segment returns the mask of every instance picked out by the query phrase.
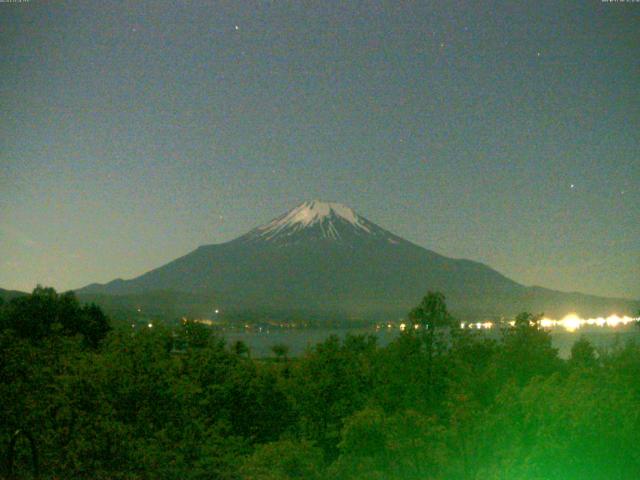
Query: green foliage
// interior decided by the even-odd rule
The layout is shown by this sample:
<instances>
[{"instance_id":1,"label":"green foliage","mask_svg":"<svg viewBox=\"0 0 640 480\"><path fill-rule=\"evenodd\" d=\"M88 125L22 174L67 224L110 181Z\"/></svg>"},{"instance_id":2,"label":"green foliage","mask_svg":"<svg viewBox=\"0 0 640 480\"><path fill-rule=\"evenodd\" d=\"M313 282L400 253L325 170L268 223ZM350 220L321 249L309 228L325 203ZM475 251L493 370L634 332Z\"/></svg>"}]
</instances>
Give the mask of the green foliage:
<instances>
[{"instance_id":1,"label":"green foliage","mask_svg":"<svg viewBox=\"0 0 640 480\"><path fill-rule=\"evenodd\" d=\"M555 374L547 378L538 377L522 389L506 388L498 398L492 413L483 419L484 438L491 442L492 449L487 451L479 471L483 478L525 479L530 478L561 479L584 479L637 478L640 467L640 455L635 447L640 437L637 429L640 419L637 400L622 389L611 388L603 371L586 375L576 372L567 377Z\"/></svg>"},{"instance_id":2,"label":"green foliage","mask_svg":"<svg viewBox=\"0 0 640 480\"><path fill-rule=\"evenodd\" d=\"M342 433L342 440L339 445L340 455L331 468L333 475L340 479L378 478L383 479L436 478L445 460L443 427L438 425L436 419L412 410L401 411L389 416L379 409L368 408L354 414L346 420Z\"/></svg>"},{"instance_id":3,"label":"green foliage","mask_svg":"<svg viewBox=\"0 0 640 480\"><path fill-rule=\"evenodd\" d=\"M432 330L444 327L451 327L454 325L453 318L447 309L444 294L437 292L430 292L421 300L420 304L410 311L408 316L411 326L417 325L424 331ZM409 331L413 331L410 327Z\"/></svg>"},{"instance_id":4,"label":"green foliage","mask_svg":"<svg viewBox=\"0 0 640 480\"><path fill-rule=\"evenodd\" d=\"M376 351L375 340L370 337L359 337L347 336L342 343L337 336L331 336L324 342L319 344L294 365L289 382L292 395L300 421L299 426L306 438L316 442L328 458L334 458L337 454L337 448L343 419L364 406L372 385L371 372L372 358Z\"/></svg>"},{"instance_id":5,"label":"green foliage","mask_svg":"<svg viewBox=\"0 0 640 480\"><path fill-rule=\"evenodd\" d=\"M240 470L242 480L307 480L322 479L323 461L321 451L306 441L298 442L290 440L283 440L259 445L255 450L253 454L244 460Z\"/></svg>"},{"instance_id":6,"label":"green foliage","mask_svg":"<svg viewBox=\"0 0 640 480\"><path fill-rule=\"evenodd\" d=\"M542 315L535 316L529 313L523 312L516 317L514 326L507 328L503 331L502 346L496 360L497 377L501 383L507 381L514 381L523 386L536 375L548 375L559 369L561 365L557 349L552 347L551 336L549 332L542 329L539 324Z\"/></svg>"},{"instance_id":7,"label":"green foliage","mask_svg":"<svg viewBox=\"0 0 640 480\"><path fill-rule=\"evenodd\" d=\"M276 344L271 347L271 351L273 352L275 356L278 361L282 361L287 359L289 348L286 344Z\"/></svg>"},{"instance_id":8,"label":"green foliage","mask_svg":"<svg viewBox=\"0 0 640 480\"><path fill-rule=\"evenodd\" d=\"M572 347L570 361L571 365L575 367L582 368L595 367L597 363L596 351L589 341L582 336L578 341L576 341Z\"/></svg>"},{"instance_id":9,"label":"green foliage","mask_svg":"<svg viewBox=\"0 0 640 480\"><path fill-rule=\"evenodd\" d=\"M1 322L0 329L12 329L20 337L29 339L33 341L40 341L49 336L62 334L67 336L82 335L87 345L96 348L110 330L109 320L99 307L93 304L81 306L72 291L59 294L52 288L37 286L30 295L18 297L11 300L3 309L3 314L0 318Z\"/></svg>"},{"instance_id":10,"label":"green foliage","mask_svg":"<svg viewBox=\"0 0 640 480\"><path fill-rule=\"evenodd\" d=\"M188 321L175 328L135 326L108 331L108 321L97 307L80 306L73 296L38 287L32 295L0 305L0 455L6 458L6 447L19 429L24 433L15 444L13 472L17 478L32 478L29 438L33 438L42 478L106 479L265 480L308 479L581 479L640 478L640 347L632 344L598 352L583 338L574 344L569 361L560 359L548 333L539 328L539 317L524 313L495 340L468 330L457 331L440 294L429 294L411 314L412 321L422 327L402 335L382 349L374 337L361 335L333 336L298 357L290 357L284 344L273 350L279 360L249 358L247 346L239 342L228 346L206 326Z\"/></svg>"},{"instance_id":11,"label":"green foliage","mask_svg":"<svg viewBox=\"0 0 640 480\"><path fill-rule=\"evenodd\" d=\"M182 347L188 346L194 348L203 347L207 345L211 336L211 331L206 325L189 320L184 320L181 325L181 329L177 337L181 340L180 345Z\"/></svg>"},{"instance_id":12,"label":"green foliage","mask_svg":"<svg viewBox=\"0 0 640 480\"><path fill-rule=\"evenodd\" d=\"M231 349L236 355L241 356L249 356L250 354L250 350L246 343L240 340L236 340L231 346Z\"/></svg>"}]
</instances>

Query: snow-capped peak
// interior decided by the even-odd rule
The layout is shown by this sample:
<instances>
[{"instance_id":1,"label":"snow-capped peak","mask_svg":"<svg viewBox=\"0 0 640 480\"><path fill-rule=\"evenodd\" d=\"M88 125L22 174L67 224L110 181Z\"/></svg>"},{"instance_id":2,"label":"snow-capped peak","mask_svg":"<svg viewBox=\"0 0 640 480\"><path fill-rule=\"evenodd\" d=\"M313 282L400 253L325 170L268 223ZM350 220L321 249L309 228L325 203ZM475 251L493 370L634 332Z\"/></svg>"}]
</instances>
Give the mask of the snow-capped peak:
<instances>
[{"instance_id":1,"label":"snow-capped peak","mask_svg":"<svg viewBox=\"0 0 640 480\"><path fill-rule=\"evenodd\" d=\"M333 214L342 219L345 220L354 226L368 231L368 229L359 219L356 213L350 208L342 204L338 203L315 201L307 201L293 209L283 216L278 218L261 228L265 230L285 226L293 226L298 224L303 227L309 226L319 222L329 217Z\"/></svg>"},{"instance_id":2,"label":"snow-capped peak","mask_svg":"<svg viewBox=\"0 0 640 480\"><path fill-rule=\"evenodd\" d=\"M378 234L371 230L377 228L346 205L337 203L314 200L305 202L281 216L254 230L253 235L265 240L270 240L278 238L289 237L293 234L312 230L317 232L318 237L331 239L340 239L345 227L350 227L353 232L361 234Z\"/></svg>"}]
</instances>

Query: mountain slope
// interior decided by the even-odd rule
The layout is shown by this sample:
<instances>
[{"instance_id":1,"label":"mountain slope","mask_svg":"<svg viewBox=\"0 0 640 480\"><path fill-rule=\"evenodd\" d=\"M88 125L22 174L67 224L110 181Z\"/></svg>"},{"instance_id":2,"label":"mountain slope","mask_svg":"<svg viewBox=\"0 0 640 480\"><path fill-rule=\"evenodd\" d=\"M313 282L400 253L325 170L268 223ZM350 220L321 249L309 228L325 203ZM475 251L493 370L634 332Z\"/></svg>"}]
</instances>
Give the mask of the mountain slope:
<instances>
[{"instance_id":1,"label":"mountain slope","mask_svg":"<svg viewBox=\"0 0 640 480\"><path fill-rule=\"evenodd\" d=\"M218 306L228 311L268 311L273 313L302 312L358 318L387 318L405 314L430 289L444 292L453 311L470 315L491 315L510 314L526 309L553 313L554 304L563 303L556 297L561 293L524 287L483 264L471 261L447 258L403 239L369 221L344 205L314 201L305 203L236 239L227 243L203 246L180 258L131 280L116 280L104 285L93 284L80 290L80 294L138 295L160 291L182 292L202 298L201 312L189 312L203 314ZM606 313L620 302L604 299L572 298L575 310L580 310L579 303L587 305L595 313Z\"/></svg>"},{"instance_id":2,"label":"mountain slope","mask_svg":"<svg viewBox=\"0 0 640 480\"><path fill-rule=\"evenodd\" d=\"M28 293L20 291L14 290L9 290L1 288L0 289L0 299L7 302L15 298L28 295Z\"/></svg>"}]
</instances>

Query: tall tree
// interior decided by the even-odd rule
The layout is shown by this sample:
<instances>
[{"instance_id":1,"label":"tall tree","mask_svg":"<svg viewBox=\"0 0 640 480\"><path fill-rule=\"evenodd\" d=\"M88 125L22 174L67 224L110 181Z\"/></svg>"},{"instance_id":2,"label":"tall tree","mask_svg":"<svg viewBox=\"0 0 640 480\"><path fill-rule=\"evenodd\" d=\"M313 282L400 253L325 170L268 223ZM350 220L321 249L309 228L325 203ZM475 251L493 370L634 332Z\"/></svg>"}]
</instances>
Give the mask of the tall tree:
<instances>
[{"instance_id":1,"label":"tall tree","mask_svg":"<svg viewBox=\"0 0 640 480\"><path fill-rule=\"evenodd\" d=\"M445 297L442 293L429 291L423 298L419 305L412 309L409 313L409 327L408 331L411 335L416 333L423 343L427 357L427 381L429 401L433 399L435 391L434 366L434 358L437 352L436 350L438 346L447 344L449 342L438 337L437 332L451 333L454 326L454 321L446 306Z\"/></svg>"},{"instance_id":2,"label":"tall tree","mask_svg":"<svg viewBox=\"0 0 640 480\"><path fill-rule=\"evenodd\" d=\"M558 350L552 346L551 334L540 327L540 321L543 315L534 315L526 311L516 316L514 325L503 330L502 346L499 353L495 358L495 367L499 373L498 376L502 383L509 380L515 380L521 387L536 375L548 375L559 369L562 363L558 356Z\"/></svg>"}]
</instances>

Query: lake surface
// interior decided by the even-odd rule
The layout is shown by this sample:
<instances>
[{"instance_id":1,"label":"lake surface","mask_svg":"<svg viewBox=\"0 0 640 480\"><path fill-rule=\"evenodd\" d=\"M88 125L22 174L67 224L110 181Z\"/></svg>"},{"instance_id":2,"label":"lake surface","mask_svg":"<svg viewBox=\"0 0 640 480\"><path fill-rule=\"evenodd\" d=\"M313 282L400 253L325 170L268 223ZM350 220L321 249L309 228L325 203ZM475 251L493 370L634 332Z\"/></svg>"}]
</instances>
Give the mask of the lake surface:
<instances>
[{"instance_id":1,"label":"lake surface","mask_svg":"<svg viewBox=\"0 0 640 480\"><path fill-rule=\"evenodd\" d=\"M296 356L301 354L309 348L333 335L343 338L349 333L354 334L374 334L378 339L378 345L383 346L388 344L400 334L398 329L381 329L377 331L373 328L354 329L280 329L257 331L227 332L223 335L229 343L240 340L247 344L251 351L251 355L258 358L274 356L270 348L277 344L286 344L289 348L289 355ZM586 338L597 348L608 348L634 341L640 344L640 328L633 325L622 327L602 327L584 328L574 332L570 332L560 329L551 330L553 346L559 349L559 355L563 358L568 358L573 344L582 336ZM493 338L499 338L499 330L493 330L483 331L484 334Z\"/></svg>"}]
</instances>

